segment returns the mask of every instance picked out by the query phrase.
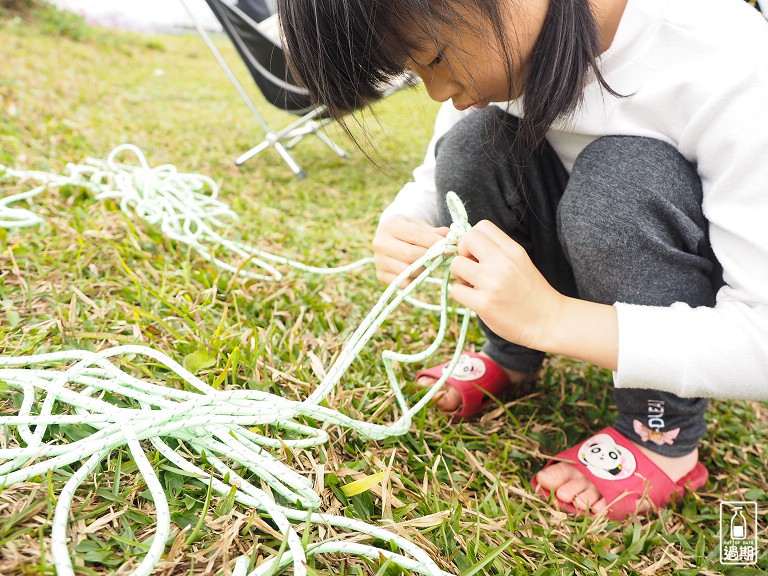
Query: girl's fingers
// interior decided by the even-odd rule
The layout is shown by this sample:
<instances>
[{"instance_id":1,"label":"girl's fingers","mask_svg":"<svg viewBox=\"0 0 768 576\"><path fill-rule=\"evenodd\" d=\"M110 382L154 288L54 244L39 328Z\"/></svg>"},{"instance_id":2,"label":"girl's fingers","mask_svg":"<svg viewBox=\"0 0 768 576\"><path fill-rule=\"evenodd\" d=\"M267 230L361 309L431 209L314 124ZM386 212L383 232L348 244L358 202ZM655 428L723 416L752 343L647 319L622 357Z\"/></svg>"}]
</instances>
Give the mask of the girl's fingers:
<instances>
[{"instance_id":1,"label":"girl's fingers","mask_svg":"<svg viewBox=\"0 0 768 576\"><path fill-rule=\"evenodd\" d=\"M397 275L389 273L378 272L377 275L378 280L385 284L389 285L396 279ZM402 289L405 286L401 286Z\"/></svg>"},{"instance_id":2,"label":"girl's fingers","mask_svg":"<svg viewBox=\"0 0 768 576\"><path fill-rule=\"evenodd\" d=\"M407 218L394 218L383 226L374 245L377 276L381 282L391 282L413 262L422 256L427 248L446 235L450 229L446 227L434 228L424 222L411 220ZM472 287L477 286L487 272L481 265L500 266L505 252L523 248L489 221L481 221L459 240L458 253L451 265L451 273L460 284ZM416 277L420 271L416 271L410 278Z\"/></svg>"},{"instance_id":3,"label":"girl's fingers","mask_svg":"<svg viewBox=\"0 0 768 576\"><path fill-rule=\"evenodd\" d=\"M475 260L479 262L486 262L492 265L502 265L498 260L503 257L510 257L515 261L526 252L524 248L489 221L481 221L464 236L460 239L458 247L458 254Z\"/></svg>"},{"instance_id":4,"label":"girl's fingers","mask_svg":"<svg viewBox=\"0 0 768 576\"><path fill-rule=\"evenodd\" d=\"M454 284L456 283L450 285L450 294L453 299L460 304L472 310L475 310L477 306L477 292L473 287L462 284Z\"/></svg>"},{"instance_id":5,"label":"girl's fingers","mask_svg":"<svg viewBox=\"0 0 768 576\"><path fill-rule=\"evenodd\" d=\"M496 256L501 250L500 246L489 237L482 228L476 228L472 229L460 239L458 246L458 255L481 262L486 261Z\"/></svg>"},{"instance_id":6,"label":"girl's fingers","mask_svg":"<svg viewBox=\"0 0 768 576\"><path fill-rule=\"evenodd\" d=\"M408 267L408 264L398 259L387 256L377 256L375 261L377 272L394 275L393 277L398 275Z\"/></svg>"},{"instance_id":7,"label":"girl's fingers","mask_svg":"<svg viewBox=\"0 0 768 576\"><path fill-rule=\"evenodd\" d=\"M393 258L376 257L376 275L378 280L385 284L389 284L399 276L410 264L405 263ZM404 288L425 269L421 267L409 275L409 279L400 284L399 288Z\"/></svg>"},{"instance_id":8,"label":"girl's fingers","mask_svg":"<svg viewBox=\"0 0 768 576\"><path fill-rule=\"evenodd\" d=\"M383 226L384 231L393 238L402 242L416 246L427 248L444 237L449 229L445 228L445 233L439 232L442 228L435 228L423 221L404 218L394 218Z\"/></svg>"},{"instance_id":9,"label":"girl's fingers","mask_svg":"<svg viewBox=\"0 0 768 576\"><path fill-rule=\"evenodd\" d=\"M394 216L381 222L373 241L373 247L377 278L383 283L390 283L415 261L422 257L427 249L444 238L451 229L447 227L434 227L425 221L417 220L402 216ZM410 277L415 278L422 271L417 269ZM401 288L408 284L406 280Z\"/></svg>"},{"instance_id":10,"label":"girl's fingers","mask_svg":"<svg viewBox=\"0 0 768 576\"><path fill-rule=\"evenodd\" d=\"M515 240L509 236L490 221L485 220L478 223L477 225L470 233L476 230L478 234L482 234L490 242L495 246L495 251L503 254L516 260L522 257L527 259L527 253L523 247Z\"/></svg>"},{"instance_id":11,"label":"girl's fingers","mask_svg":"<svg viewBox=\"0 0 768 576\"><path fill-rule=\"evenodd\" d=\"M405 241L384 231L379 233L374 237L373 246L374 254L380 254L395 257L401 260L405 261L410 258L415 259L424 252L425 248Z\"/></svg>"},{"instance_id":12,"label":"girl's fingers","mask_svg":"<svg viewBox=\"0 0 768 576\"><path fill-rule=\"evenodd\" d=\"M478 262L464 256L458 255L452 260L450 267L450 272L452 276L462 283L472 286L476 286L480 279L482 273L482 268Z\"/></svg>"},{"instance_id":13,"label":"girl's fingers","mask_svg":"<svg viewBox=\"0 0 768 576\"><path fill-rule=\"evenodd\" d=\"M487 220L482 220L473 228L476 230L483 233L486 237L499 246L503 247L511 242L517 244L516 242L494 224Z\"/></svg>"},{"instance_id":14,"label":"girl's fingers","mask_svg":"<svg viewBox=\"0 0 768 576\"><path fill-rule=\"evenodd\" d=\"M392 283L399 275L394 273L388 272L377 271L377 279L381 282L388 285ZM412 277L400 283L399 288L403 289L409 285Z\"/></svg>"},{"instance_id":15,"label":"girl's fingers","mask_svg":"<svg viewBox=\"0 0 768 576\"><path fill-rule=\"evenodd\" d=\"M387 249L381 251L382 256L396 260L397 260L405 264L406 266L414 262L422 256L424 255L426 249L420 246L417 246L403 242L393 242L385 248Z\"/></svg>"}]
</instances>

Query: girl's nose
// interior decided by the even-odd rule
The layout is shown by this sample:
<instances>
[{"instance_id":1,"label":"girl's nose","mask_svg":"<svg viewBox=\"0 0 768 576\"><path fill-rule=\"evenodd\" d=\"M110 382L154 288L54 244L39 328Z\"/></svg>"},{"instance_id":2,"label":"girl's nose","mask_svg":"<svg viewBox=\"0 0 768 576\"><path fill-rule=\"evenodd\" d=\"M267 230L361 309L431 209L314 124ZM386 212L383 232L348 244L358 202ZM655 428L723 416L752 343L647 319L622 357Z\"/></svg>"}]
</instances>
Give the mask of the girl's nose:
<instances>
[{"instance_id":1,"label":"girl's nose","mask_svg":"<svg viewBox=\"0 0 768 576\"><path fill-rule=\"evenodd\" d=\"M444 102L460 93L460 86L451 79L444 76L426 75L422 79L425 85L427 91L430 98L438 102Z\"/></svg>"}]
</instances>

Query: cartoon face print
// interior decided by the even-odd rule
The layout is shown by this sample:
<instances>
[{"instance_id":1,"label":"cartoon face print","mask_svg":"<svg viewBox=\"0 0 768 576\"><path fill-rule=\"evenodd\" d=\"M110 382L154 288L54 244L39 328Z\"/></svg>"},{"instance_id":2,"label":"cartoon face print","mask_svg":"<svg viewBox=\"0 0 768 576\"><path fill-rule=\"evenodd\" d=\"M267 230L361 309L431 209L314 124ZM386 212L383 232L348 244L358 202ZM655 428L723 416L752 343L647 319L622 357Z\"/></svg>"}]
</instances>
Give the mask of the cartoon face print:
<instances>
[{"instance_id":1,"label":"cartoon face print","mask_svg":"<svg viewBox=\"0 0 768 576\"><path fill-rule=\"evenodd\" d=\"M462 354L450 377L459 381L473 381L482 377L486 371L486 367L482 359L463 354ZM443 370L444 373L447 366Z\"/></svg>"},{"instance_id":2,"label":"cartoon face print","mask_svg":"<svg viewBox=\"0 0 768 576\"><path fill-rule=\"evenodd\" d=\"M634 455L627 449L615 443L614 439L607 434L599 434L584 442L579 449L579 461L585 465L593 475L606 480L621 480L630 476L636 471L636 461Z\"/></svg>"}]
</instances>

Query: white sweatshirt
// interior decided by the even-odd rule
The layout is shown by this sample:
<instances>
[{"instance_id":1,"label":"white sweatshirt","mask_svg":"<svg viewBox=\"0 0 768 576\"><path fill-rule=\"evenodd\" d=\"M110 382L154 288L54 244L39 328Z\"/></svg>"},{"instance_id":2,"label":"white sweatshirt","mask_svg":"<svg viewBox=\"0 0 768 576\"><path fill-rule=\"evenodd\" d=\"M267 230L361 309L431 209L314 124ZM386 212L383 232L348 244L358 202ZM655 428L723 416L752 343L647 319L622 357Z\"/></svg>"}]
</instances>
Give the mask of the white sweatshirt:
<instances>
[{"instance_id":1,"label":"white sweatshirt","mask_svg":"<svg viewBox=\"0 0 768 576\"><path fill-rule=\"evenodd\" d=\"M742 0L629 0L611 47L600 58L600 68L609 85L627 98L614 98L593 81L586 87L583 104L570 120L555 124L546 136L569 171L583 147L602 135L634 135L651 137L673 144L697 169L703 185L703 212L708 221L712 247L724 271L725 286L718 292L716 306L692 308L683 303L657 308L616 302L619 326L619 360L613 383L619 388L650 388L686 397L697 396L740 399L768 400L768 21ZM472 110L458 112L449 101L442 105L436 120L435 131L424 161L381 217L404 214L436 224L435 141ZM521 115L519 102L502 103L514 114Z\"/></svg>"}]
</instances>

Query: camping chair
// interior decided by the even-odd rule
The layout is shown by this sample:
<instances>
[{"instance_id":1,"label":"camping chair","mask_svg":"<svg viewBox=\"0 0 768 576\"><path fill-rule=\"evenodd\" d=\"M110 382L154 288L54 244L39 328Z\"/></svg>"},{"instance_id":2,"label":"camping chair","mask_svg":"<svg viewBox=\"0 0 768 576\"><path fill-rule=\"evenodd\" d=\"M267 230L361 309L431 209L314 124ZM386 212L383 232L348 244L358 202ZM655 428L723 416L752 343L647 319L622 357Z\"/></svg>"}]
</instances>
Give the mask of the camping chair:
<instances>
[{"instance_id":1,"label":"camping chair","mask_svg":"<svg viewBox=\"0 0 768 576\"><path fill-rule=\"evenodd\" d=\"M259 23L276 13L276 0L239 0L236 6L240 9L254 21Z\"/></svg>"},{"instance_id":2,"label":"camping chair","mask_svg":"<svg viewBox=\"0 0 768 576\"><path fill-rule=\"evenodd\" d=\"M269 0L240 0L236 6L229 0L205 0L239 53L259 89L270 104L299 118L281 130L273 130L267 122L236 77L198 19L187 6L186 0L181 0L197 30L239 94L265 132L265 140L235 159L235 165L240 165L268 148L274 148L299 178L307 176L288 151L307 135L315 135L340 157L348 157L347 153L329 138L322 129L334 120L328 116L326 107L317 107L312 104L308 92L294 81L288 69L286 56L281 44L277 15L273 14L259 23L242 10L246 6L249 13L256 15L264 14L275 5ZM387 95L414 82L411 77L387 90Z\"/></svg>"}]
</instances>

